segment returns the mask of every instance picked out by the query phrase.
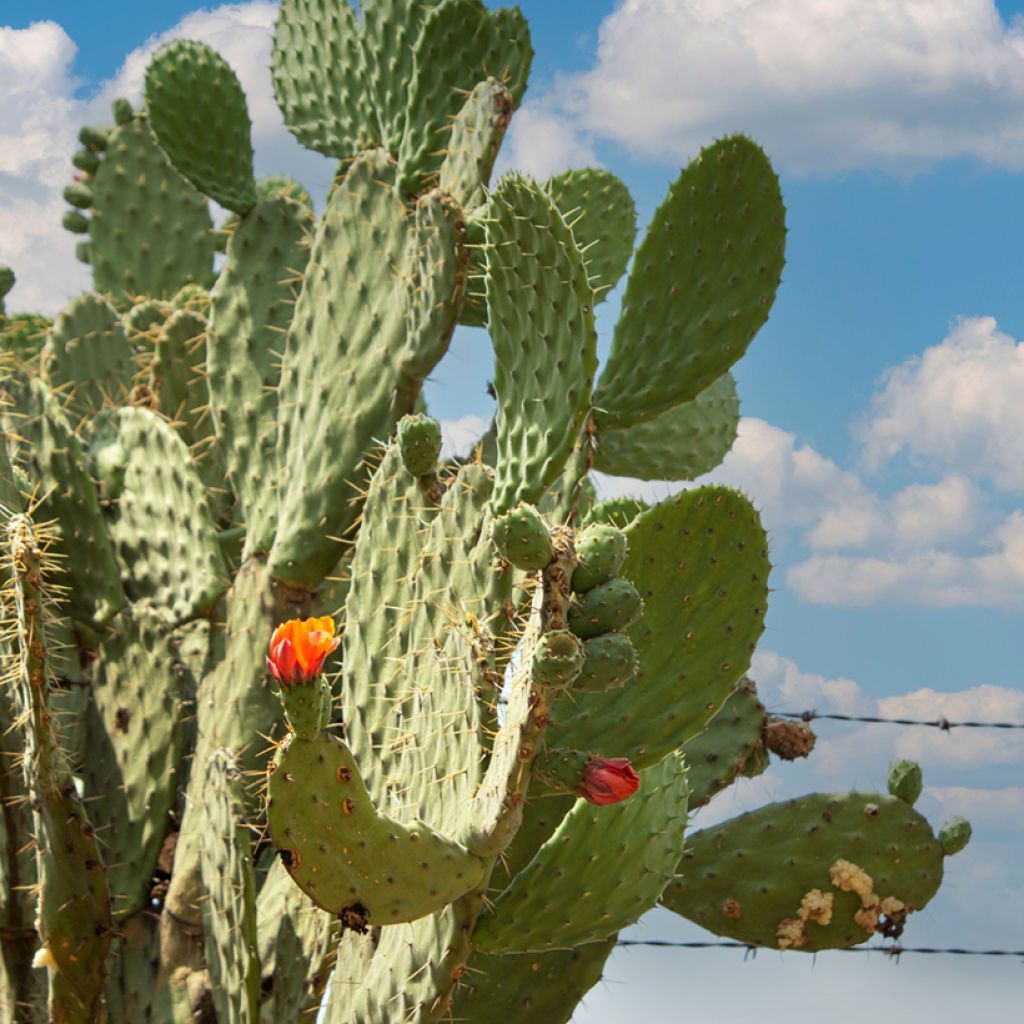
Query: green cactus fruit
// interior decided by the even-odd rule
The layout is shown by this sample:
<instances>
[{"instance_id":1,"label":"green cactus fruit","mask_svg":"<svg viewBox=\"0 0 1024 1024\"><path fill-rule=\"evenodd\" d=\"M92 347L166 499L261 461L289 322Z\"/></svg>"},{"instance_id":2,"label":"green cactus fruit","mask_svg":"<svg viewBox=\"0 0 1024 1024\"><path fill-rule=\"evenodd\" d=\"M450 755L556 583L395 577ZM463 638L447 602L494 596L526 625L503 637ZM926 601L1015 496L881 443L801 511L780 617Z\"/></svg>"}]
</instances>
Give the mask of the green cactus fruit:
<instances>
[{"instance_id":1,"label":"green cactus fruit","mask_svg":"<svg viewBox=\"0 0 1024 1024\"><path fill-rule=\"evenodd\" d=\"M938 838L944 854L948 856L952 856L962 850L968 843L972 835L972 828L969 821L961 817L952 817L943 823L940 829Z\"/></svg>"},{"instance_id":2,"label":"green cactus fruit","mask_svg":"<svg viewBox=\"0 0 1024 1024\"><path fill-rule=\"evenodd\" d=\"M516 568L525 571L536 571L544 568L553 558L553 549L551 535L541 516L532 505L520 504L515 508L496 519L492 526L492 538L501 555Z\"/></svg>"},{"instance_id":3,"label":"green cactus fruit","mask_svg":"<svg viewBox=\"0 0 1024 1024\"><path fill-rule=\"evenodd\" d=\"M93 194L92 190L88 185L76 182L66 187L63 193L64 198L70 205L79 209L87 209L91 207L93 200Z\"/></svg>"},{"instance_id":4,"label":"green cactus fruit","mask_svg":"<svg viewBox=\"0 0 1024 1024\"><path fill-rule=\"evenodd\" d=\"M584 519L584 526L588 526L593 523L606 523L624 530L634 519L651 506L645 501L639 498L621 497L597 502L588 512Z\"/></svg>"},{"instance_id":5,"label":"green cactus fruit","mask_svg":"<svg viewBox=\"0 0 1024 1024\"><path fill-rule=\"evenodd\" d=\"M13 270L8 266L4 265L0 265L0 303L12 289L16 279Z\"/></svg>"},{"instance_id":6,"label":"green cactus fruit","mask_svg":"<svg viewBox=\"0 0 1024 1024\"><path fill-rule=\"evenodd\" d=\"M441 432L439 423L431 417L420 414L408 414L399 423L397 432L399 449L403 463L408 471L414 476L419 477L427 476L433 472L442 446Z\"/></svg>"},{"instance_id":7,"label":"green cactus fruit","mask_svg":"<svg viewBox=\"0 0 1024 1024\"><path fill-rule=\"evenodd\" d=\"M595 523L584 528L577 537L575 546L578 562L572 577L572 590L581 594L611 580L619 572L627 553L627 541L624 533L617 527L601 523Z\"/></svg>"},{"instance_id":8,"label":"green cactus fruit","mask_svg":"<svg viewBox=\"0 0 1024 1024\"><path fill-rule=\"evenodd\" d=\"M573 685L574 692L599 692L623 686L635 677L639 667L635 650L628 636L622 633L612 632L587 640L584 645L585 659L582 671Z\"/></svg>"},{"instance_id":9,"label":"green cactus fruit","mask_svg":"<svg viewBox=\"0 0 1024 1024\"><path fill-rule=\"evenodd\" d=\"M569 625L571 630L583 639L590 639L607 633L626 629L640 618L644 610L644 603L635 587L626 579L616 578L586 592L574 602L569 611Z\"/></svg>"},{"instance_id":10,"label":"green cactus fruit","mask_svg":"<svg viewBox=\"0 0 1024 1024\"><path fill-rule=\"evenodd\" d=\"M149 64L146 74L146 101L152 130L175 168L199 190L226 208L240 214L246 213L257 201L251 138L251 125L244 92L233 70L219 54L207 45L190 40L175 40L159 50Z\"/></svg>"},{"instance_id":11,"label":"green cactus fruit","mask_svg":"<svg viewBox=\"0 0 1024 1024\"><path fill-rule=\"evenodd\" d=\"M90 265L92 260L91 251L91 247L89 243L84 241L76 244L75 251L76 260L86 265Z\"/></svg>"},{"instance_id":12,"label":"green cactus fruit","mask_svg":"<svg viewBox=\"0 0 1024 1024\"><path fill-rule=\"evenodd\" d=\"M922 771L919 764L913 761L905 759L901 759L893 762L890 766L887 779L887 787L890 794L903 800L911 805L915 804L922 791L923 785Z\"/></svg>"},{"instance_id":13,"label":"green cactus fruit","mask_svg":"<svg viewBox=\"0 0 1024 1024\"><path fill-rule=\"evenodd\" d=\"M85 149L74 152L72 158L72 163L74 167L88 174L93 174L99 166L100 160L96 153L91 150Z\"/></svg>"},{"instance_id":14,"label":"green cactus fruit","mask_svg":"<svg viewBox=\"0 0 1024 1024\"><path fill-rule=\"evenodd\" d=\"M90 226L89 219L77 211L72 209L65 212L62 218L62 224L65 229L74 234L88 234Z\"/></svg>"},{"instance_id":15,"label":"green cactus fruit","mask_svg":"<svg viewBox=\"0 0 1024 1024\"><path fill-rule=\"evenodd\" d=\"M132 106L129 100L123 97L118 97L112 103L112 115L117 125L124 125L133 119L134 113Z\"/></svg>"},{"instance_id":16,"label":"green cactus fruit","mask_svg":"<svg viewBox=\"0 0 1024 1024\"><path fill-rule=\"evenodd\" d=\"M566 688L573 684L582 671L584 662L584 651L583 646L572 632L566 630L556 630L543 635L535 648L532 665L534 681L541 685L553 688Z\"/></svg>"},{"instance_id":17,"label":"green cactus fruit","mask_svg":"<svg viewBox=\"0 0 1024 1024\"><path fill-rule=\"evenodd\" d=\"M84 126L80 129L79 136L79 140L83 146L95 152L103 152L106 150L110 134L110 131L106 129L100 129L90 126Z\"/></svg>"}]
</instances>

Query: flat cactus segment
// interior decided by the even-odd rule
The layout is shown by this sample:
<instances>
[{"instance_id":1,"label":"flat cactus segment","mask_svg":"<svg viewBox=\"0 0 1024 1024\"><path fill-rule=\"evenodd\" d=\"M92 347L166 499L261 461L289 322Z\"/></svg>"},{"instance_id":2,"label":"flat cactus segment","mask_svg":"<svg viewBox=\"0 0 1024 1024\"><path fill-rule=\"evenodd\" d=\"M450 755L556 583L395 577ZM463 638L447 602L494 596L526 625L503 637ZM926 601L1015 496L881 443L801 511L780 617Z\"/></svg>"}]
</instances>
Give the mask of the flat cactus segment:
<instances>
[{"instance_id":1,"label":"flat cactus segment","mask_svg":"<svg viewBox=\"0 0 1024 1024\"><path fill-rule=\"evenodd\" d=\"M200 191L224 207L240 214L246 213L257 201L251 137L251 124L244 92L232 68L216 51L202 43L180 38L164 46L153 57L146 71L145 91L147 108L152 130L174 167Z\"/></svg>"},{"instance_id":2,"label":"flat cactus segment","mask_svg":"<svg viewBox=\"0 0 1024 1024\"><path fill-rule=\"evenodd\" d=\"M149 386L153 407L171 423L198 460L209 455L208 451L196 451L197 446L208 450L211 427L207 407L207 391L204 369L208 322L202 313L182 308L173 312L162 325L157 335L149 370Z\"/></svg>"},{"instance_id":3,"label":"flat cactus segment","mask_svg":"<svg viewBox=\"0 0 1024 1024\"><path fill-rule=\"evenodd\" d=\"M208 286L213 280L214 239L207 201L171 165L153 136L147 121L140 116L113 130L93 183L93 214L89 224L91 263L95 290L109 295L118 306L140 295L167 299L189 281Z\"/></svg>"},{"instance_id":4,"label":"flat cactus segment","mask_svg":"<svg viewBox=\"0 0 1024 1024\"><path fill-rule=\"evenodd\" d=\"M35 514L42 519L54 521L59 537L56 548L61 557L60 583L68 587L65 610L70 617L95 629L105 624L123 607L125 600L113 547L82 448L57 399L41 381L17 374L5 379L5 394L14 404L1 410L6 434L15 439L16 465L26 471L29 479L40 483L40 493L44 495Z\"/></svg>"},{"instance_id":5,"label":"flat cactus segment","mask_svg":"<svg viewBox=\"0 0 1024 1024\"><path fill-rule=\"evenodd\" d=\"M125 588L134 600L150 600L171 623L183 622L206 613L227 588L228 576L206 492L183 442L165 422L149 410L129 407L117 410L95 426L92 448L94 457L111 483L107 490L114 502L107 525L117 551Z\"/></svg>"},{"instance_id":6,"label":"flat cactus segment","mask_svg":"<svg viewBox=\"0 0 1024 1024\"><path fill-rule=\"evenodd\" d=\"M577 246L584 255L588 275L595 293L595 302L601 302L622 276L632 254L637 231L635 204L625 183L615 175L603 169L585 168L567 170L548 179L544 186L572 230Z\"/></svg>"},{"instance_id":7,"label":"flat cactus segment","mask_svg":"<svg viewBox=\"0 0 1024 1024\"><path fill-rule=\"evenodd\" d=\"M0 351L8 352L21 362L29 362L37 356L46 340L48 331L52 325L48 318L38 314L28 313L14 313L0 319Z\"/></svg>"},{"instance_id":8,"label":"flat cactus segment","mask_svg":"<svg viewBox=\"0 0 1024 1024\"><path fill-rule=\"evenodd\" d=\"M394 167L386 153L378 150L360 154L334 192L320 224L287 340L277 404L282 411L278 439L279 526L270 557L271 569L281 581L314 588L340 556L340 538L358 519L357 492L367 477L365 458L380 438L389 436L402 415L412 411L421 383L445 351L456 317L456 293L463 265L456 222L457 212L436 193L420 199L410 228L405 207L393 185Z\"/></svg>"},{"instance_id":9,"label":"flat cactus segment","mask_svg":"<svg viewBox=\"0 0 1024 1024\"><path fill-rule=\"evenodd\" d=\"M147 905L154 872L175 804L186 731L183 710L187 691L186 670L175 657L168 640L167 627L142 605L115 618L112 630L103 634L93 675L92 698L86 717L87 755L82 764L83 796L92 812L93 823L104 840L114 915L122 919Z\"/></svg>"},{"instance_id":10,"label":"flat cactus segment","mask_svg":"<svg viewBox=\"0 0 1024 1024\"><path fill-rule=\"evenodd\" d=\"M522 952L566 948L605 939L636 920L654 905L672 876L682 847L687 809L687 788L683 760L674 753L643 773L640 790L619 804L599 807L580 799L531 861L493 901L493 914L482 916L473 937L475 947L485 952Z\"/></svg>"},{"instance_id":11,"label":"flat cactus segment","mask_svg":"<svg viewBox=\"0 0 1024 1024\"><path fill-rule=\"evenodd\" d=\"M279 383L285 338L308 259L313 220L308 208L285 197L263 199L241 221L228 244L227 255L212 303L207 348L207 384L214 428L247 526L245 555L269 549L276 524L276 451Z\"/></svg>"},{"instance_id":12,"label":"flat cactus segment","mask_svg":"<svg viewBox=\"0 0 1024 1024\"><path fill-rule=\"evenodd\" d=\"M452 1013L453 1019L464 1024L491 1024L495 1021L534 1021L538 1024L568 1024L582 999L601 979L604 966L616 943L616 936L602 942L590 943L572 949L526 954L478 954L471 959L468 971L455 995Z\"/></svg>"},{"instance_id":13,"label":"flat cactus segment","mask_svg":"<svg viewBox=\"0 0 1024 1024\"><path fill-rule=\"evenodd\" d=\"M259 891L256 907L258 952L263 981L262 988L261 1018L273 1021L297 1021L326 981L327 964L337 940L337 921L311 901L291 879L280 858L275 858Z\"/></svg>"},{"instance_id":14,"label":"flat cactus segment","mask_svg":"<svg viewBox=\"0 0 1024 1024\"><path fill-rule=\"evenodd\" d=\"M206 896L203 903L206 960L210 973L212 994L218 1022L225 1024L256 1024L259 1020L260 990L260 966L257 954L256 898L251 849L251 834L245 820L245 800L243 782L237 763L228 751L218 751L207 764L202 807L204 822L201 849L202 878Z\"/></svg>"},{"instance_id":15,"label":"flat cactus segment","mask_svg":"<svg viewBox=\"0 0 1024 1024\"><path fill-rule=\"evenodd\" d=\"M477 84L467 98L452 124L445 157L440 170L439 185L441 190L452 194L464 210L472 210L482 205L486 200L485 192L497 154L509 123L513 107L512 95L506 87L492 78Z\"/></svg>"},{"instance_id":16,"label":"flat cactus segment","mask_svg":"<svg viewBox=\"0 0 1024 1024\"><path fill-rule=\"evenodd\" d=\"M706 148L680 175L656 213L634 257L611 350L594 397L595 418L602 429L628 427L696 397L743 355L752 338L767 319L781 274L785 236L785 213L777 179L762 149L743 136L731 136Z\"/></svg>"},{"instance_id":17,"label":"flat cactus segment","mask_svg":"<svg viewBox=\"0 0 1024 1024\"><path fill-rule=\"evenodd\" d=\"M482 882L486 863L421 822L400 823L377 810L364 784L356 762L346 745L334 735L324 733L308 739L293 734L285 740L276 757L269 781L268 821L270 834L293 880L312 900L354 929L412 921L441 909Z\"/></svg>"},{"instance_id":18,"label":"flat cactus segment","mask_svg":"<svg viewBox=\"0 0 1024 1024\"><path fill-rule=\"evenodd\" d=\"M59 394L76 426L105 407L125 404L132 386L135 369L132 350L117 313L102 296L83 292L57 317L43 348L43 365L52 388Z\"/></svg>"},{"instance_id":19,"label":"flat cactus segment","mask_svg":"<svg viewBox=\"0 0 1024 1024\"><path fill-rule=\"evenodd\" d=\"M703 730L690 738L681 748L688 768L689 809L692 814L735 781L760 746L766 713L751 682L743 681L728 697L725 702Z\"/></svg>"},{"instance_id":20,"label":"flat cactus segment","mask_svg":"<svg viewBox=\"0 0 1024 1024\"><path fill-rule=\"evenodd\" d=\"M360 6L362 15L361 40L365 80L377 117L382 145L393 153L398 151L406 121L406 108L409 98L409 84L413 77L414 47L419 37L425 16L438 0L362 0Z\"/></svg>"},{"instance_id":21,"label":"flat cactus segment","mask_svg":"<svg viewBox=\"0 0 1024 1024\"><path fill-rule=\"evenodd\" d=\"M444 0L427 11L415 46L412 76L408 87L405 124L399 149L400 187L403 194L413 194L432 184L443 163L447 134L468 92L490 75L507 86L515 108L522 99L533 54L528 27L518 8L502 8L491 13L480 0Z\"/></svg>"},{"instance_id":22,"label":"flat cactus segment","mask_svg":"<svg viewBox=\"0 0 1024 1024\"><path fill-rule=\"evenodd\" d=\"M490 332L495 354L494 387L498 397L497 434L498 455L493 509L497 515L521 501L537 504L547 487L557 479L573 449L589 408L590 389L596 369L596 343L591 292L581 256L562 217L549 198L537 185L517 175L504 178L490 199L487 226L487 298Z\"/></svg>"},{"instance_id":23,"label":"flat cactus segment","mask_svg":"<svg viewBox=\"0 0 1024 1024\"><path fill-rule=\"evenodd\" d=\"M106 987L106 1000L108 1019L112 1024L149 1024L154 1020L153 1008L160 957L159 919L155 914L144 913L133 916L118 924L118 933L111 946Z\"/></svg>"},{"instance_id":24,"label":"flat cactus segment","mask_svg":"<svg viewBox=\"0 0 1024 1024\"><path fill-rule=\"evenodd\" d=\"M742 495L724 487L704 487L683 492L643 512L626 530L629 550L620 575L633 582L646 604L643 616L629 631L641 669L629 686L628 702L616 691L588 695L554 721L549 737L553 746L629 757L637 768L649 766L702 730L748 667L755 643L762 631L768 591L767 540L756 511Z\"/></svg>"},{"instance_id":25,"label":"flat cactus segment","mask_svg":"<svg viewBox=\"0 0 1024 1024\"><path fill-rule=\"evenodd\" d=\"M943 850L926 820L903 799L875 793L852 793L839 795L815 794L767 806L689 836L677 878L666 888L661 904L717 934L750 944L806 951L848 947L869 940L877 931L898 938L907 913L924 908L938 889L943 875Z\"/></svg>"},{"instance_id":26,"label":"flat cactus segment","mask_svg":"<svg viewBox=\"0 0 1024 1024\"><path fill-rule=\"evenodd\" d=\"M727 372L693 399L670 409L649 420L622 429L601 431L598 435L594 455L594 468L602 472L648 480L692 480L710 471L721 463L736 439L739 421L739 401L732 375Z\"/></svg>"},{"instance_id":27,"label":"flat cactus segment","mask_svg":"<svg viewBox=\"0 0 1024 1024\"><path fill-rule=\"evenodd\" d=\"M275 27L271 68L275 95L286 125L301 144L322 154L340 159L352 156L380 140L380 130L369 96L366 71L355 15L348 0L282 0Z\"/></svg>"}]
</instances>

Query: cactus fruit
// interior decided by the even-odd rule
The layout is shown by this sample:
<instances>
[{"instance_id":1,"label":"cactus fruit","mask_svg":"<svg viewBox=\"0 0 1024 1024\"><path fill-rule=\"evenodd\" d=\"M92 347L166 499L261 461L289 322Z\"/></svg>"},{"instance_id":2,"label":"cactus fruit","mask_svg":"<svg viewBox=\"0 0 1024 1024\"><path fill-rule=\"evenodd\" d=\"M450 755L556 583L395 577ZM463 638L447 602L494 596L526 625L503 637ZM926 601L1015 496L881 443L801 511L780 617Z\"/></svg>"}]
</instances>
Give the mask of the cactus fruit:
<instances>
[{"instance_id":1,"label":"cactus fruit","mask_svg":"<svg viewBox=\"0 0 1024 1024\"><path fill-rule=\"evenodd\" d=\"M606 171L573 169L540 183L518 173L490 183L497 150L524 91L533 51L521 13L474 0L282 0L270 63L284 122L301 143L342 161L322 215L290 178L254 178L247 99L227 62L204 44L178 40L156 52L146 77L147 110L116 100L111 128L83 128L65 216L95 285L53 322L0 309L0 521L4 554L0 600L0 829L0 1017L24 1024L228 1021L288 1024L322 1009L324 1024L486 1022L507 1015L563 1024L599 974L617 934L660 900L723 934L777 947L820 949L896 932L939 886L943 858L967 842L969 825L948 822L937 840L911 804L920 782L904 767L887 795L808 796L683 839L689 813L773 754L808 753L814 737L769 722L745 673L764 622L770 566L765 532L749 500L726 487L694 487L652 506L632 498L597 502L590 469L685 480L715 465L734 439L739 408L730 370L769 313L782 267L785 209L767 156L743 135L718 140L681 172L634 253L635 207L623 183ZM440 461L440 428L423 413L422 389L460 322L485 325L494 353L495 423L471 459ZM594 309L631 264L611 351L599 378ZM231 210L214 230L210 200ZM0 267L0 300L14 279Z\"/></svg>"}]
</instances>

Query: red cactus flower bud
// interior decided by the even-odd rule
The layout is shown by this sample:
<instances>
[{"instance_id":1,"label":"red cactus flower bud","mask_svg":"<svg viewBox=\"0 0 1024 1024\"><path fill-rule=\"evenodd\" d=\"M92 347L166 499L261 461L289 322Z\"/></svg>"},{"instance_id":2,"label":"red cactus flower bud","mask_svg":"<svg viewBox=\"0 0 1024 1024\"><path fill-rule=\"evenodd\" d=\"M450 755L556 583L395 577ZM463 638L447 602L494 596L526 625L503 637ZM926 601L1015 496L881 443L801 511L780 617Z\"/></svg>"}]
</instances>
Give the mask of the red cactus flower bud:
<instances>
[{"instance_id":1,"label":"red cactus flower bud","mask_svg":"<svg viewBox=\"0 0 1024 1024\"><path fill-rule=\"evenodd\" d=\"M617 803L629 797L639 789L641 779L627 758L607 758L593 757L583 769L583 780L576 793L594 805L605 805Z\"/></svg>"},{"instance_id":2,"label":"red cactus flower bud","mask_svg":"<svg viewBox=\"0 0 1024 1024\"><path fill-rule=\"evenodd\" d=\"M335 626L332 617L326 616L319 618L309 618L304 621L291 620L277 627L270 642L270 652L266 660L267 667L273 677L283 686L287 686L310 681L320 672L325 658L338 647L341 639L334 636Z\"/></svg>"}]
</instances>

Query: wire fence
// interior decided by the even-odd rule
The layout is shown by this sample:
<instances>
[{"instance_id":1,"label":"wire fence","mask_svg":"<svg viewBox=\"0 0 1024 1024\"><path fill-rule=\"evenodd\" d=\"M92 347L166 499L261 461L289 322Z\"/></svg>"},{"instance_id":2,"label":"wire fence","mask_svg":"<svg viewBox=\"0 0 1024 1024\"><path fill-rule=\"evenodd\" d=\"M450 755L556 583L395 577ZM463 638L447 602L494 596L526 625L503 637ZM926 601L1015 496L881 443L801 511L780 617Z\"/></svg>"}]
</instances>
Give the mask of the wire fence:
<instances>
[{"instance_id":1,"label":"wire fence","mask_svg":"<svg viewBox=\"0 0 1024 1024\"><path fill-rule=\"evenodd\" d=\"M1002 722L951 721L943 716L933 720L890 718L871 716L857 716L832 713L821 713L811 710L800 712L786 712L774 711L770 712L774 717L798 720L808 723L817 720L828 720L876 724L889 724L907 726L916 726L936 728L946 732L958 728L986 728L1010 730L1024 730L1024 723Z\"/></svg>"},{"instance_id":2,"label":"wire fence","mask_svg":"<svg viewBox=\"0 0 1024 1024\"><path fill-rule=\"evenodd\" d=\"M820 951L826 953L882 954L890 958L898 958L905 954L972 956L1012 957L1024 959L1024 949L1014 950L988 950L956 948L910 947L899 944L844 947ZM680 942L661 940L619 940L617 945L623 947L640 947L694 949L724 948L745 950L744 958L755 957L760 950L777 953L784 952L771 947L754 945L731 941L702 941Z\"/></svg>"}]
</instances>

